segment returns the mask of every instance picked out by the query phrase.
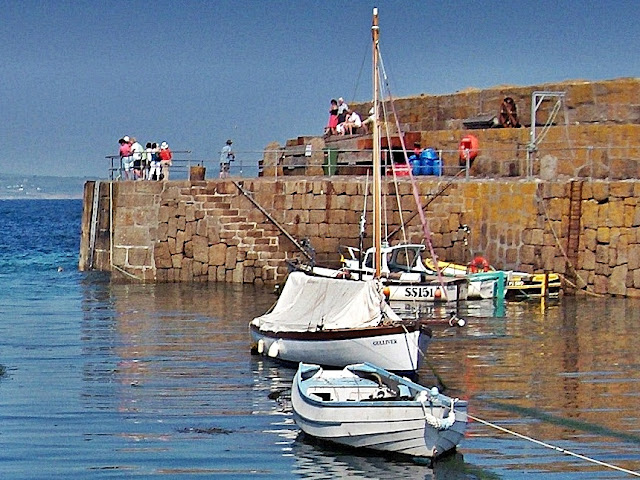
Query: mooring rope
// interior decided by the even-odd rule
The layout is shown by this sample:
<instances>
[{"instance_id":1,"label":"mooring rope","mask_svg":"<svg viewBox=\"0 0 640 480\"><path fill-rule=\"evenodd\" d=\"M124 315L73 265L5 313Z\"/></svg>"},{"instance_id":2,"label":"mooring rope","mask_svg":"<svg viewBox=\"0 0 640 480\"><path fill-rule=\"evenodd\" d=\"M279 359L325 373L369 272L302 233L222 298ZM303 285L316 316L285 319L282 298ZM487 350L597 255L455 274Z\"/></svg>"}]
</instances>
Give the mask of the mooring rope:
<instances>
[{"instance_id":1,"label":"mooring rope","mask_svg":"<svg viewBox=\"0 0 640 480\"><path fill-rule=\"evenodd\" d=\"M584 287L579 287L574 283L568 280L565 275L562 275L562 279L568 283L573 287L580 291L584 291L586 294L598 297L602 297L605 296L588 290L588 283L582 278L569 258L564 248L563 247L550 219L547 208L545 199L540 197L538 193L537 195L539 204L541 203L545 217L557 246L570 269L574 272L576 276L584 285Z\"/></svg>"},{"instance_id":2,"label":"mooring rope","mask_svg":"<svg viewBox=\"0 0 640 480\"><path fill-rule=\"evenodd\" d=\"M593 463L602 466L629 474L640 478L640 472L630 470L608 463L597 460L571 451L533 438L508 429L482 419L467 413L468 417L477 422L500 431L534 443L547 448L552 449L561 453ZM446 386L432 365L427 361L426 354L418 347L419 353L423 358L442 387L446 390ZM405 325L402 326L407 334L409 333Z\"/></svg>"},{"instance_id":3,"label":"mooring rope","mask_svg":"<svg viewBox=\"0 0 640 480\"><path fill-rule=\"evenodd\" d=\"M630 470L605 462L594 459L571 451L533 438L508 429L484 420L467 413L468 417L477 422L487 426L536 444L579 459L583 460L608 468L629 474L633 476L640 477L640 472Z\"/></svg>"}]
</instances>

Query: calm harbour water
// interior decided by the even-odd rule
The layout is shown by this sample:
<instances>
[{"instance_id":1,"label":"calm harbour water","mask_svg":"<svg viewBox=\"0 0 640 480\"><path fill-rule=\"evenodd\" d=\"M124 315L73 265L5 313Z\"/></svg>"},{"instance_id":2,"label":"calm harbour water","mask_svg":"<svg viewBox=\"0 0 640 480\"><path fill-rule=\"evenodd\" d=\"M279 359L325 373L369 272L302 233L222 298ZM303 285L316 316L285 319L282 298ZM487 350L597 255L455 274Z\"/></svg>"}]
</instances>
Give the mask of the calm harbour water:
<instances>
[{"instance_id":1,"label":"calm harbour water","mask_svg":"<svg viewBox=\"0 0 640 480\"><path fill-rule=\"evenodd\" d=\"M386 478L489 479L497 478L594 479L631 478L628 474L594 465L473 421L456 455L430 466L414 462L367 455L316 444L303 438L292 420L288 391L295 370L249 354L248 320L264 312L276 300L271 289L237 285L197 284L126 285L110 283L108 275L77 272L81 201L0 201L0 364L7 370L0 378L0 479L122 478ZM419 380L428 385L440 380L450 395L468 398L472 415L556 446L631 470L640 471L640 356L636 334L640 320L640 302L634 300L567 297L541 308L539 303L510 303L497 310L491 305L461 307L460 315L469 321L463 329L437 326ZM447 316L443 308L433 314Z\"/></svg>"}]
</instances>

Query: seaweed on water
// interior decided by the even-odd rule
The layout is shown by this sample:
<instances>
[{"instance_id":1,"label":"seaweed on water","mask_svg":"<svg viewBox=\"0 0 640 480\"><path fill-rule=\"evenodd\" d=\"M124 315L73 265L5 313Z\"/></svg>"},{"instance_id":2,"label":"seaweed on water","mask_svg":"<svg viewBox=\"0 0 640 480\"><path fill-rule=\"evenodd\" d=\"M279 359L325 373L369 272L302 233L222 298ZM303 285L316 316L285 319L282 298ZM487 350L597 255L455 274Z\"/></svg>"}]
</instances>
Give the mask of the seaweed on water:
<instances>
[{"instance_id":1,"label":"seaweed on water","mask_svg":"<svg viewBox=\"0 0 640 480\"><path fill-rule=\"evenodd\" d=\"M272 400L277 400L288 390L286 389L279 389L281 390L276 390L271 392L268 394L268 398Z\"/></svg>"},{"instance_id":2,"label":"seaweed on water","mask_svg":"<svg viewBox=\"0 0 640 480\"><path fill-rule=\"evenodd\" d=\"M233 431L218 427L186 427L184 428L177 429L177 433L187 433L204 434L211 435L224 434L226 435L231 433Z\"/></svg>"}]
</instances>

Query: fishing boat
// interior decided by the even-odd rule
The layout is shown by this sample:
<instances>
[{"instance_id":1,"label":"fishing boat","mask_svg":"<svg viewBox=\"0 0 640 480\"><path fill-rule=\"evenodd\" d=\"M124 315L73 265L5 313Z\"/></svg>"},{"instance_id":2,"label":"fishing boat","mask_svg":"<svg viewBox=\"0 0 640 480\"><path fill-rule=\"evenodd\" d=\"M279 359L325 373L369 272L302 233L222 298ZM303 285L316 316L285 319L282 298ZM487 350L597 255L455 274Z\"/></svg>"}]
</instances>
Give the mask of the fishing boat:
<instances>
[{"instance_id":1,"label":"fishing boat","mask_svg":"<svg viewBox=\"0 0 640 480\"><path fill-rule=\"evenodd\" d=\"M538 298L544 296L555 298L559 296L562 289L562 282L559 274L555 273L536 273L532 274L523 272L512 272L507 286L506 299L517 299Z\"/></svg>"},{"instance_id":2,"label":"fishing boat","mask_svg":"<svg viewBox=\"0 0 640 480\"><path fill-rule=\"evenodd\" d=\"M326 366L341 367L352 363L371 361L391 371L413 373L418 369L432 335L430 328L425 324L415 321L403 321L386 302L380 283L375 280L358 281L310 276L300 272L291 272L288 277L276 304L269 312L252 320L250 330L255 352L281 361L298 363L302 361Z\"/></svg>"},{"instance_id":3,"label":"fishing boat","mask_svg":"<svg viewBox=\"0 0 640 480\"><path fill-rule=\"evenodd\" d=\"M383 272L387 274L404 273L417 276L417 282L426 289L429 294L425 299L438 301L444 299L445 295L439 295L438 287L446 288L446 299L452 301L478 299L494 299L503 300L507 283L507 273L500 271L480 272L474 273L467 271L451 271L444 262L438 262L438 266L443 277L441 282L437 277L437 272L431 261L427 260L426 266L422 259L423 253L426 247L422 244L399 244L392 246L382 246ZM343 247L343 253L341 259L343 270L350 272L350 276L357 276L361 272L369 275L371 271L371 258L375 251L371 248L365 252L362 262L360 258L360 249L353 247ZM412 299L412 289L399 290L389 299L399 301Z\"/></svg>"},{"instance_id":4,"label":"fishing boat","mask_svg":"<svg viewBox=\"0 0 640 480\"><path fill-rule=\"evenodd\" d=\"M381 253L380 280L384 287L385 294L390 301L447 302L455 302L467 299L469 288L468 279L461 277L444 277L439 279L435 272L427 270L420 259L420 255L415 253L424 250L425 246L420 244L411 245L400 244L392 246L385 245L381 247ZM332 268L289 261L290 270L296 270L317 276L335 278L343 278L353 280L366 280L374 278L375 272L373 260L376 255L376 250L374 246L367 250L362 262L358 259L359 249L352 247L342 247L351 254L351 259L341 255L342 268ZM493 283L487 287L493 287Z\"/></svg>"},{"instance_id":5,"label":"fishing boat","mask_svg":"<svg viewBox=\"0 0 640 480\"><path fill-rule=\"evenodd\" d=\"M437 387L428 388L368 363L350 365L341 370L327 370L318 365L301 363L293 380L291 398L294 420L304 433L318 439L346 446L419 457L436 458L455 449L463 438L467 423L467 402L444 395L438 391Z\"/></svg>"},{"instance_id":6,"label":"fishing boat","mask_svg":"<svg viewBox=\"0 0 640 480\"><path fill-rule=\"evenodd\" d=\"M471 275L481 276L503 272L505 279L505 284L504 297L508 299L516 299L537 298L545 295L552 298L558 297L562 288L560 276L556 273L530 273L515 271L505 271L497 270L489 265L487 261L487 269ZM438 261L438 267L444 276L452 276L465 274L469 274L470 266L473 266L473 262L469 265L464 265L443 261ZM433 268L433 264L428 260L426 260L427 267Z\"/></svg>"}]
</instances>

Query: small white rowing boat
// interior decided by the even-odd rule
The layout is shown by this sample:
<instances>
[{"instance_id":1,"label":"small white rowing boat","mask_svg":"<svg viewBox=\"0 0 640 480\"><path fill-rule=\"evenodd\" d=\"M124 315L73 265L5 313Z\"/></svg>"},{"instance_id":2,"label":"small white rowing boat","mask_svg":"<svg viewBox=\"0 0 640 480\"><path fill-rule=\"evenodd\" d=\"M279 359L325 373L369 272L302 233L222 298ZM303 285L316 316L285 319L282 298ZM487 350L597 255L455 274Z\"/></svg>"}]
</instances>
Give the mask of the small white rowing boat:
<instances>
[{"instance_id":1,"label":"small white rowing boat","mask_svg":"<svg viewBox=\"0 0 640 480\"><path fill-rule=\"evenodd\" d=\"M301 363L293 381L291 397L294 419L304 433L316 438L351 447L363 448L412 456L434 458L454 449L462 440L467 424L467 402L441 394L436 387L428 388L368 363L350 365L341 370L326 370L319 366Z\"/></svg>"}]
</instances>

